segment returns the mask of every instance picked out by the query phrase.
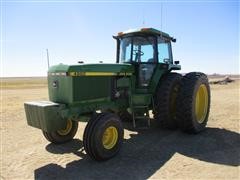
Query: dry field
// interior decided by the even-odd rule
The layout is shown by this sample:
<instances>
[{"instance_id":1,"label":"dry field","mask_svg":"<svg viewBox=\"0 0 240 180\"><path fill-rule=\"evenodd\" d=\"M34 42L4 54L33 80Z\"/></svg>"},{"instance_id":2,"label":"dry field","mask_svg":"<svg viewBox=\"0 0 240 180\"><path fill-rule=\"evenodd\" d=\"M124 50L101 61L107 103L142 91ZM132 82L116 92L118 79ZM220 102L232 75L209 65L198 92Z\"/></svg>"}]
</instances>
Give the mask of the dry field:
<instances>
[{"instance_id":1,"label":"dry field","mask_svg":"<svg viewBox=\"0 0 240 180\"><path fill-rule=\"evenodd\" d=\"M239 126L240 114L239 110L240 96L240 80L226 85L211 85L212 97L211 111L207 130L197 135L191 135L185 134L179 131L170 131L157 128L153 126L149 129L125 130L125 141L119 154L114 158L108 161L99 163L91 160L84 152L82 144L82 135L86 123L80 123L79 130L73 141L63 145L54 145L45 140L40 130L28 126L26 122L23 106L24 101L37 100L48 100L46 79L40 78L11 78L9 79L2 79L1 100L2 107L0 112L1 132L1 164L0 179L240 179L240 131Z\"/></svg>"}]
</instances>

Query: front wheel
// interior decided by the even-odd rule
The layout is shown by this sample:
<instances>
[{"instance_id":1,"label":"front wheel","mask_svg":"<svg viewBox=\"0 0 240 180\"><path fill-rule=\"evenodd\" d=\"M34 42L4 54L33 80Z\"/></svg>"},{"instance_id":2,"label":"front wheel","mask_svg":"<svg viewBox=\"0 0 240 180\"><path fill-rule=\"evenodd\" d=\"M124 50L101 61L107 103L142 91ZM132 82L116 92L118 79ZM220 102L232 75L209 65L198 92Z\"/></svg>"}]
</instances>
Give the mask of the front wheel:
<instances>
[{"instance_id":1,"label":"front wheel","mask_svg":"<svg viewBox=\"0 0 240 180\"><path fill-rule=\"evenodd\" d=\"M94 116L91 119L88 123L86 127L84 132L83 139L84 148L87 154L93 159L99 161L101 161L109 159L116 155L119 151L123 141L123 129L121 121L120 121L119 117L114 114L110 113L102 113Z\"/></svg>"},{"instance_id":2,"label":"front wheel","mask_svg":"<svg viewBox=\"0 0 240 180\"><path fill-rule=\"evenodd\" d=\"M43 134L46 139L50 142L57 144L61 144L69 141L72 140L76 133L78 128L78 123L77 121L67 120L67 123L65 128L57 131L51 132L47 132L43 131Z\"/></svg>"},{"instance_id":3,"label":"front wheel","mask_svg":"<svg viewBox=\"0 0 240 180\"><path fill-rule=\"evenodd\" d=\"M177 117L178 123L181 129L186 132L191 133L197 133L205 129L208 119L210 107L210 89L207 76L203 73L199 72L192 72L185 75L182 80L179 95L177 99Z\"/></svg>"}]
</instances>

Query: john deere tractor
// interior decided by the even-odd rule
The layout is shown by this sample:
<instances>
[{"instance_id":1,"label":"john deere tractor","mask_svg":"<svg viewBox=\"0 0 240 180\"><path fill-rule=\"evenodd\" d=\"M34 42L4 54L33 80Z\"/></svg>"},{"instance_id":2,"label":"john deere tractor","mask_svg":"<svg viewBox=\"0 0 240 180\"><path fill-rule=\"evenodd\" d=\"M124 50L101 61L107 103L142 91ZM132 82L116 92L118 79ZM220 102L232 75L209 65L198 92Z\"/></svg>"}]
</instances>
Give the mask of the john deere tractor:
<instances>
[{"instance_id":1,"label":"john deere tractor","mask_svg":"<svg viewBox=\"0 0 240 180\"><path fill-rule=\"evenodd\" d=\"M65 143L73 139L77 131L79 121L83 121L87 122L83 137L84 148L87 154L93 159L98 161L110 159L118 153L122 144L124 131L122 125L122 121L132 121L134 127L139 128L138 120L143 119L149 126L152 121L162 127L170 129L180 129L185 132L192 133L197 133L205 129L208 119L210 104L210 90L207 76L200 72L192 72L183 76L172 71L182 69L178 61L173 61L171 42L176 42L176 40L168 34L152 28L143 28L119 33L112 37L117 41L116 64L106 64L102 63L94 64L89 64L81 63L77 65L67 65L61 64L50 67L48 71L48 81L49 101L27 102L24 104L28 125L41 129L46 139L51 142L56 144ZM153 118L150 119L149 112L152 112Z\"/></svg>"}]
</instances>

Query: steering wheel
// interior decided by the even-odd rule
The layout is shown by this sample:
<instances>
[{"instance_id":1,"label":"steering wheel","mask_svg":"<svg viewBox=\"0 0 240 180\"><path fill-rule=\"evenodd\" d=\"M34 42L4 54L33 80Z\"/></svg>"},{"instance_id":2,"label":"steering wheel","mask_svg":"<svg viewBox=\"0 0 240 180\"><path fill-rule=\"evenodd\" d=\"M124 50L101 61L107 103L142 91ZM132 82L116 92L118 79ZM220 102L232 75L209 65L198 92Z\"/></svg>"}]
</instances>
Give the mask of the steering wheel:
<instances>
[{"instance_id":1,"label":"steering wheel","mask_svg":"<svg viewBox=\"0 0 240 180\"><path fill-rule=\"evenodd\" d=\"M140 56L145 55L143 54L145 53L140 50L133 50L133 55L138 55Z\"/></svg>"}]
</instances>

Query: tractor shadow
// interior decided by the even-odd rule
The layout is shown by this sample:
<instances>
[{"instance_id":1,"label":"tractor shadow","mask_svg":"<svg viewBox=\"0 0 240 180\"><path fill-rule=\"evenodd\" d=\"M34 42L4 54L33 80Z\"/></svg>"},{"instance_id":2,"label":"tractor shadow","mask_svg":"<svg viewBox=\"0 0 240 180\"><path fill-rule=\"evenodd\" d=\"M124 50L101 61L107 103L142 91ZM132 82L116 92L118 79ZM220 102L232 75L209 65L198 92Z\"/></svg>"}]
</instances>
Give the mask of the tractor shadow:
<instances>
[{"instance_id":1,"label":"tractor shadow","mask_svg":"<svg viewBox=\"0 0 240 180\"><path fill-rule=\"evenodd\" d=\"M170 131L164 130L154 127L153 127L146 130L136 129L129 139L125 139L121 151L116 157L104 162L96 162L92 160L84 153L83 148L82 141L75 139L67 144L58 146L52 144L46 145L46 150L52 153L57 154L73 153L82 158L81 159L68 163L65 168L57 164L52 163L34 170L35 179L116 179L148 179L167 162L168 162L175 153L179 153L186 156L203 161L231 166L240 166L240 156L239 152L240 148L240 134L225 129L213 128L208 128L203 132L197 135L190 135L182 133L179 131Z\"/></svg>"}]
</instances>

